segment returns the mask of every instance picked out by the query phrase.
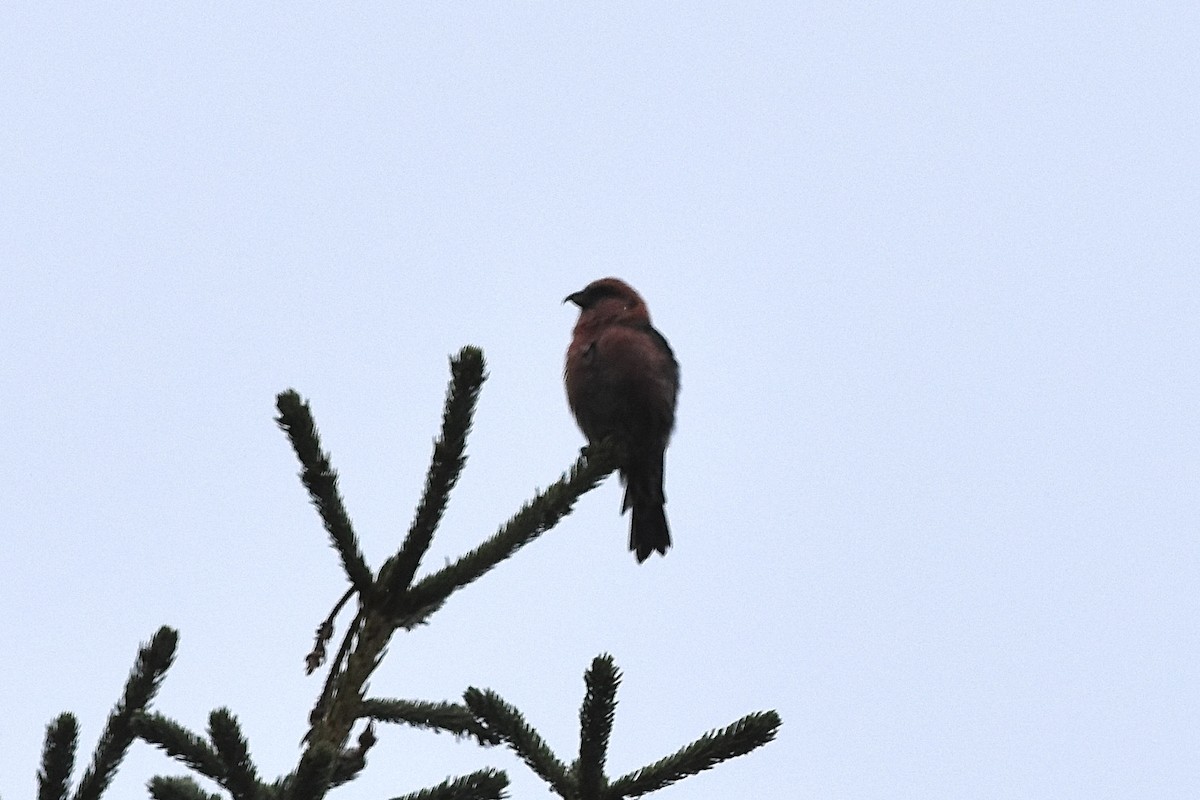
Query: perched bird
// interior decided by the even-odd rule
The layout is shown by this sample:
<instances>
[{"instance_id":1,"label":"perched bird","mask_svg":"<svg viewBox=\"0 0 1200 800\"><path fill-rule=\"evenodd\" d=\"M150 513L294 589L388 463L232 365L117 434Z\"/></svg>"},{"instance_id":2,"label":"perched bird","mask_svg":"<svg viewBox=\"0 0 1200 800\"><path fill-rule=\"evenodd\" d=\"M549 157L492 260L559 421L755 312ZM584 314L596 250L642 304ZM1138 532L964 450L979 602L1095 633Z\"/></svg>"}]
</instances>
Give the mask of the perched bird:
<instances>
[{"instance_id":1,"label":"perched bird","mask_svg":"<svg viewBox=\"0 0 1200 800\"><path fill-rule=\"evenodd\" d=\"M564 298L581 308L566 355L564 379L570 409L590 445L612 436L623 444L626 456L619 469L625 492L621 512L632 509L629 546L640 564L654 551L664 555L671 543L664 507L664 454L674 425L679 383L679 366L665 337L651 325L648 309L639 294L623 281L612 277L600 279Z\"/></svg>"}]
</instances>

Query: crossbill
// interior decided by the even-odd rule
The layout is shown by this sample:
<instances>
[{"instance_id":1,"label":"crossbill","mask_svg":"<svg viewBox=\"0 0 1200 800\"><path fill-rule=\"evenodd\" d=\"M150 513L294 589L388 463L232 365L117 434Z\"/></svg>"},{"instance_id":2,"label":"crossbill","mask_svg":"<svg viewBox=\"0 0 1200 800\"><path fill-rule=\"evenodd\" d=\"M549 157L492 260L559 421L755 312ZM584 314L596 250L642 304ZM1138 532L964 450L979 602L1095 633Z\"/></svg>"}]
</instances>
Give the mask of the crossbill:
<instances>
[{"instance_id":1,"label":"crossbill","mask_svg":"<svg viewBox=\"0 0 1200 800\"><path fill-rule=\"evenodd\" d=\"M647 306L639 294L625 282L612 277L599 279L565 298L581 309L565 359L564 380L570 409L590 445L612 436L623 446L625 456L618 470L625 489L621 513L632 508L629 547L641 564L654 550L664 555L671 543L664 505L664 454L674 426L679 383L679 365L665 337L652 326Z\"/></svg>"}]
</instances>

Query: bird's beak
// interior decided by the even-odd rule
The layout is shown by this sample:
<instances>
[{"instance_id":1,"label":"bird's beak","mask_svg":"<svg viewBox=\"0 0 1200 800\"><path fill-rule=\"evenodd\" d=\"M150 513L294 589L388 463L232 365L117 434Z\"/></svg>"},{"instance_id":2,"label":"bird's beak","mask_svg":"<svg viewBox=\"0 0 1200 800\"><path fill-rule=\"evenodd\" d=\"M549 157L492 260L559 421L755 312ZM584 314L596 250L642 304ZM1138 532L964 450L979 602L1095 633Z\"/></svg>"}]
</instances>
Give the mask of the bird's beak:
<instances>
[{"instance_id":1,"label":"bird's beak","mask_svg":"<svg viewBox=\"0 0 1200 800\"><path fill-rule=\"evenodd\" d=\"M582 308L582 291L577 291L564 298L563 303L571 302Z\"/></svg>"}]
</instances>

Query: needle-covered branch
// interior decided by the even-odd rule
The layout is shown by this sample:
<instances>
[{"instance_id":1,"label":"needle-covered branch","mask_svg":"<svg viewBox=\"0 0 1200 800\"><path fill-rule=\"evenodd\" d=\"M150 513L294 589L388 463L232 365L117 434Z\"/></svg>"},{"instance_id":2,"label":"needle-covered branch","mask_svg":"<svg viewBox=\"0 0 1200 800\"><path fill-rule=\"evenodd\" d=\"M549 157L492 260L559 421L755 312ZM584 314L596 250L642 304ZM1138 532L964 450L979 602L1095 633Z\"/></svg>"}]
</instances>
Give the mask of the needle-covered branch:
<instances>
[{"instance_id":1,"label":"needle-covered branch","mask_svg":"<svg viewBox=\"0 0 1200 800\"><path fill-rule=\"evenodd\" d=\"M360 733L355 747L342 750L335 758L330 779L330 786L338 786L356 778L366 766L366 756L377 742L373 723L369 723Z\"/></svg>"},{"instance_id":2,"label":"needle-covered branch","mask_svg":"<svg viewBox=\"0 0 1200 800\"><path fill-rule=\"evenodd\" d=\"M219 783L224 779L224 763L206 740L171 719L156 713L144 713L137 716L134 721L134 729L136 734L145 741L161 749L169 756L183 763L198 773Z\"/></svg>"},{"instance_id":3,"label":"needle-covered branch","mask_svg":"<svg viewBox=\"0 0 1200 800\"><path fill-rule=\"evenodd\" d=\"M75 795L75 800L98 800L111 781L134 738L132 719L147 707L160 687L163 677L173 660L178 638L177 632L167 627L161 627L139 651L136 662L126 683L122 698L110 714L98 742L91 764L82 777Z\"/></svg>"},{"instance_id":4,"label":"needle-covered branch","mask_svg":"<svg viewBox=\"0 0 1200 800\"><path fill-rule=\"evenodd\" d=\"M69 792L69 780L74 767L75 756L78 740L78 723L73 714L63 712L47 728L44 744L41 769L38 774L38 800L66 800Z\"/></svg>"},{"instance_id":5,"label":"needle-covered branch","mask_svg":"<svg viewBox=\"0 0 1200 800\"><path fill-rule=\"evenodd\" d=\"M450 779L434 787L397 797L391 800L500 800L506 796L504 792L508 785L508 778L503 772L491 769L484 769L456 779Z\"/></svg>"},{"instance_id":6,"label":"needle-covered branch","mask_svg":"<svg viewBox=\"0 0 1200 800\"><path fill-rule=\"evenodd\" d=\"M328 792L331 787L337 755L333 748L324 744L309 747L302 756L295 773L291 778L283 795L288 800L321 800Z\"/></svg>"},{"instance_id":7,"label":"needle-covered branch","mask_svg":"<svg viewBox=\"0 0 1200 800\"><path fill-rule=\"evenodd\" d=\"M726 728L708 733L670 756L620 778L610 785L607 796L611 800L641 796L665 787L681 779L708 769L723 761L746 754L771 741L782 723L776 711L748 714Z\"/></svg>"},{"instance_id":8,"label":"needle-covered branch","mask_svg":"<svg viewBox=\"0 0 1200 800\"><path fill-rule=\"evenodd\" d=\"M155 776L149 781L147 786L150 796L154 800L222 800L221 795L205 792L191 777Z\"/></svg>"},{"instance_id":9,"label":"needle-covered branch","mask_svg":"<svg viewBox=\"0 0 1200 800\"><path fill-rule=\"evenodd\" d=\"M288 389L277 396L277 424L286 433L301 464L301 479L329 534L333 545L340 555L345 571L354 588L365 598L372 592L374 577L364 558L338 488L338 475L331 465L328 454L322 450L318 433L308 404L293 390Z\"/></svg>"},{"instance_id":10,"label":"needle-covered branch","mask_svg":"<svg viewBox=\"0 0 1200 800\"><path fill-rule=\"evenodd\" d=\"M580 713L580 748L578 764L579 794L581 800L600 800L607 781L604 770L615 714L617 689L620 681L620 675L610 655L605 654L595 658L585 677L586 692Z\"/></svg>"},{"instance_id":11,"label":"needle-covered branch","mask_svg":"<svg viewBox=\"0 0 1200 800\"><path fill-rule=\"evenodd\" d=\"M590 449L586 455L581 455L570 469L555 483L529 501L490 538L452 564L429 575L417 583L402 599L396 614L407 628L426 621L431 613L439 608L451 593L474 581L550 529L572 510L575 503L581 496L592 489L618 466L618 454L615 445L607 444Z\"/></svg>"},{"instance_id":12,"label":"needle-covered branch","mask_svg":"<svg viewBox=\"0 0 1200 800\"><path fill-rule=\"evenodd\" d=\"M622 445L610 440L589 447L560 479L524 505L486 541L447 566L414 581L466 462L466 443L485 373L483 354L475 347L464 347L451 361L451 382L422 497L402 546L375 578L364 557L338 489L338 477L322 447L309 407L294 390L277 395L278 424L287 434L301 464L301 476L350 580L350 587L319 626L306 665L310 673L324 662L338 615L355 596L358 606L337 650L302 741L305 747L296 768L268 785L260 778L237 720L226 708L211 712L206 738L147 708L173 658L178 634L162 627L141 650L122 697L107 721L91 764L82 777L72 800L99 800L135 735L226 790L234 800L317 800L360 774L376 741L375 722L398 723L472 739L483 746L506 744L564 800L616 800L643 795L761 746L775 737L781 721L775 712L753 714L705 736L664 759L610 782L606 767L621 676L609 654L596 657L585 675L586 693L580 709L579 756L568 767L514 708L493 692L467 689L463 704L365 697L369 680L379 666L396 631L422 625L455 591L475 581L570 514L576 501L624 462ZM76 718L64 713L48 726L38 781L39 800L67 800L78 739ZM504 795L509 781L502 771L485 769L394 800L496 800ZM147 786L154 800L215 800L192 778L159 776ZM346 746L354 729L361 729L356 747Z\"/></svg>"},{"instance_id":13,"label":"needle-covered branch","mask_svg":"<svg viewBox=\"0 0 1200 800\"><path fill-rule=\"evenodd\" d=\"M235 800L255 800L261 786L256 769L250 756L248 744L235 717L228 709L221 708L214 710L210 715L209 726L209 736L216 754L220 760L223 768L223 776L220 782L231 794Z\"/></svg>"},{"instance_id":14,"label":"needle-covered branch","mask_svg":"<svg viewBox=\"0 0 1200 800\"><path fill-rule=\"evenodd\" d=\"M399 723L436 732L449 732L457 738L469 736L482 746L490 746L501 743L497 736L479 724L466 706L448 702L436 702L390 699L367 699L362 702L361 716L382 722Z\"/></svg>"},{"instance_id":15,"label":"needle-covered branch","mask_svg":"<svg viewBox=\"0 0 1200 800\"><path fill-rule=\"evenodd\" d=\"M358 585L372 582L336 487L336 476L320 446L309 408L293 390L279 394L280 425L287 433L304 468L301 475L344 562L360 599L359 611L330 667L325 686L309 718L312 727L304 741L323 741L337 747L343 746L359 713L365 685L397 628L411 629L424 622L443 605L451 593L473 581L556 524L571 510L576 500L615 469L620 457L614 444L593 447L560 480L529 502L492 537L456 562L410 586L465 463L465 443L486 371L482 353L477 347L465 347L452 360L441 434L437 439L423 497L402 548L386 563L368 592ZM333 633L333 618L348 598L344 596L332 613L319 627L314 647L305 660L310 671L324 661L326 646Z\"/></svg>"},{"instance_id":16,"label":"needle-covered branch","mask_svg":"<svg viewBox=\"0 0 1200 800\"><path fill-rule=\"evenodd\" d=\"M486 378L484 357L480 348L466 346L451 361L451 379L447 392L440 435L435 441L423 495L419 503L412 523L401 548L390 564L385 577L385 589L389 596L395 597L408 588L442 518L452 489L456 484L466 463L465 446L481 388Z\"/></svg>"},{"instance_id":17,"label":"needle-covered branch","mask_svg":"<svg viewBox=\"0 0 1200 800\"><path fill-rule=\"evenodd\" d=\"M464 700L467 706L480 722L493 732L505 743L541 778L563 797L571 797L576 790L567 768L554 754L544 740L524 719L518 710L493 692L470 688L464 694Z\"/></svg>"},{"instance_id":18,"label":"needle-covered branch","mask_svg":"<svg viewBox=\"0 0 1200 800\"><path fill-rule=\"evenodd\" d=\"M618 800L647 794L734 757L745 754L772 740L781 724L779 716L773 711L750 714L724 729L708 733L670 756L607 784L604 772L604 764L613 725L617 690L621 677L611 657L605 654L595 658L585 677L586 693L580 714L581 732L580 756L569 771L554 755L541 737L522 717L518 711L493 692L470 688L464 695L466 705L481 723L491 730L565 800Z\"/></svg>"}]
</instances>

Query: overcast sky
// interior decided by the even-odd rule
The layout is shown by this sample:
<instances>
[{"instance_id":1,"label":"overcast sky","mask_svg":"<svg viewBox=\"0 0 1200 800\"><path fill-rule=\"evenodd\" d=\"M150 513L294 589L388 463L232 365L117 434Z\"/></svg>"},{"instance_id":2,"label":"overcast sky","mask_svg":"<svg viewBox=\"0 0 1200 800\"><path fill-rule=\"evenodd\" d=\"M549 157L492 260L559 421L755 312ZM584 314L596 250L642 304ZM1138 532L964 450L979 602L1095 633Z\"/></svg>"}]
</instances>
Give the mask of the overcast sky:
<instances>
[{"instance_id":1,"label":"overcast sky","mask_svg":"<svg viewBox=\"0 0 1200 800\"><path fill-rule=\"evenodd\" d=\"M640 290L683 366L679 422L666 467L675 548L639 567L628 552L615 479L588 495L560 526L449 603L428 628L397 638L369 687L374 696L456 700L469 685L494 689L522 710L565 760L574 756L584 669L606 651L624 671L609 770L621 775L751 711L777 708L785 722L776 743L657 794L660 798L1194 798L1200 795L1200 358L1200 5L1189 3L673 3L105 4L85 8L10 1L0 9L0 416L1 565L0 795L31 798L45 724L64 709L79 714L86 757L142 642L164 623L181 630L181 647L156 709L199 731L218 705L238 714L266 777L291 769L320 678L302 674L313 630L346 585L272 416L275 393L292 386L309 398L368 558L377 567L407 530L439 424L449 356L466 343L483 347L489 366L465 473L426 565L432 569L472 547L572 462L582 442L565 405L560 366L576 311L560 300L596 277L619 275ZM488 765L508 770L516 797L545 797L545 787L508 753L387 726L362 779L334 797L391 798ZM184 769L137 743L109 797L140 797L147 778Z\"/></svg>"}]
</instances>

